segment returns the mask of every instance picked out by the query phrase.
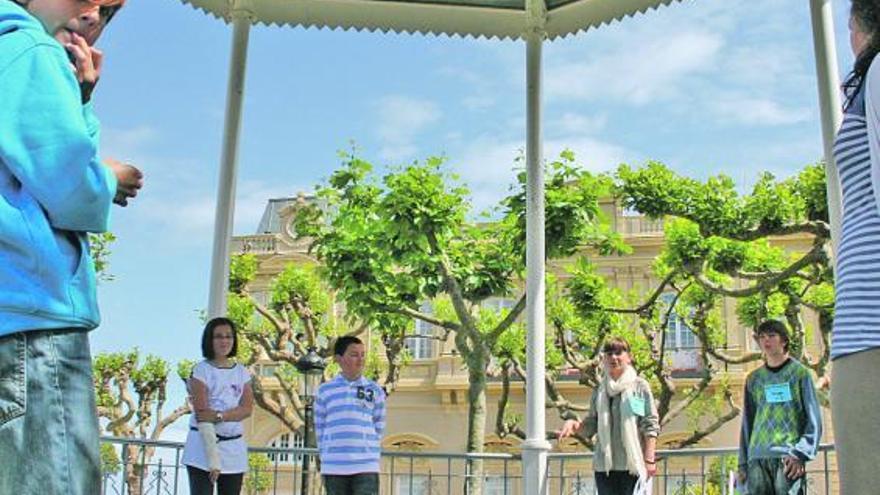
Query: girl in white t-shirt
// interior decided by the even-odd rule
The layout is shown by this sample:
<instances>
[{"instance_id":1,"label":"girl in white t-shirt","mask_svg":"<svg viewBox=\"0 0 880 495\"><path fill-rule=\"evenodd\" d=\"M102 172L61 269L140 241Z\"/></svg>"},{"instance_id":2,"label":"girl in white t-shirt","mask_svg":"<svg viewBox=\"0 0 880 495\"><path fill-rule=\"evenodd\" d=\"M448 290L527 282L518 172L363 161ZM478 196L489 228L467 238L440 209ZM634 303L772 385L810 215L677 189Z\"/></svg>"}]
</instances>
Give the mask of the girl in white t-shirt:
<instances>
[{"instance_id":1,"label":"girl in white t-shirt","mask_svg":"<svg viewBox=\"0 0 880 495\"><path fill-rule=\"evenodd\" d=\"M191 495L212 495L215 482L220 495L239 495L244 475L248 468L247 445L244 439L241 421L251 415L253 403L250 373L240 364L233 362L230 358L236 355L238 340L235 326L231 320L222 317L212 319L207 323L202 338L202 354L206 359L194 367L188 385L195 414L190 418L190 430L185 444L182 462L187 468Z\"/></svg>"}]
</instances>

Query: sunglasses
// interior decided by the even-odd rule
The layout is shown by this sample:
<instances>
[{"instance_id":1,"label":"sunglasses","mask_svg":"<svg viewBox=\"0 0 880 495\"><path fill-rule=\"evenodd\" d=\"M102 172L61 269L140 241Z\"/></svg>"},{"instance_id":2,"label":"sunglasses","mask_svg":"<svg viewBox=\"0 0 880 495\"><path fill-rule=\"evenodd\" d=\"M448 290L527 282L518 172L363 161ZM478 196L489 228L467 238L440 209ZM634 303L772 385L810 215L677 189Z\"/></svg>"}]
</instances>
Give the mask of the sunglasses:
<instances>
[{"instance_id":1,"label":"sunglasses","mask_svg":"<svg viewBox=\"0 0 880 495\"><path fill-rule=\"evenodd\" d=\"M105 25L110 22L110 21L120 9L121 5L117 4L112 6L99 6L99 15L101 19Z\"/></svg>"}]
</instances>

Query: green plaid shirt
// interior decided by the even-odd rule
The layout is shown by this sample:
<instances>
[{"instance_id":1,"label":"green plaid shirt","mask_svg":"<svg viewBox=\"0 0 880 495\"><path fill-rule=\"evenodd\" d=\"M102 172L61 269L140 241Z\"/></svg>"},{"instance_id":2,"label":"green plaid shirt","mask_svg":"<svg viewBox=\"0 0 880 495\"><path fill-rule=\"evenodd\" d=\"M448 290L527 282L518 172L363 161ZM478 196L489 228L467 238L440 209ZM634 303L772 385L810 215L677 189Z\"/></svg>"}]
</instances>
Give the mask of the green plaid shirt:
<instances>
[{"instance_id":1,"label":"green plaid shirt","mask_svg":"<svg viewBox=\"0 0 880 495\"><path fill-rule=\"evenodd\" d=\"M810 370L794 359L789 359L781 368L771 369L765 365L751 373L746 380L740 446L739 466L746 466L750 460L784 457L791 454L805 461L812 459L818 448L822 430L820 410Z\"/></svg>"}]
</instances>

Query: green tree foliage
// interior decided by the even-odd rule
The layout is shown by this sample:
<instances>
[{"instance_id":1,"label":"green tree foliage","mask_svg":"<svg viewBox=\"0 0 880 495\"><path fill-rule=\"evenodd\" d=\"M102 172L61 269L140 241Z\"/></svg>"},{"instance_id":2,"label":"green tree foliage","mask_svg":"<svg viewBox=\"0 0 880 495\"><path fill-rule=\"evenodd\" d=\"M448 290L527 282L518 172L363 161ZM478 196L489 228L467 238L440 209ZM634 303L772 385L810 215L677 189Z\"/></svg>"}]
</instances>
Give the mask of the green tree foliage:
<instances>
[{"instance_id":1,"label":"green tree foliage","mask_svg":"<svg viewBox=\"0 0 880 495\"><path fill-rule=\"evenodd\" d=\"M171 368L165 360L150 354L142 360L138 349L126 352L100 353L93 358L93 371L98 415L105 431L116 437L158 440L165 429L180 418L190 413L190 405L186 403L178 406L166 416L164 410L167 397L166 391ZM154 454L154 447L144 448L128 445L122 453L126 460L124 476L130 492L135 495L139 494L144 469ZM192 364L184 361L177 366L181 378L188 377ZM109 463L109 452L102 451L103 466L111 467L118 464Z\"/></svg>"},{"instance_id":2,"label":"green tree foliage","mask_svg":"<svg viewBox=\"0 0 880 495\"><path fill-rule=\"evenodd\" d=\"M273 482L272 472L273 468L270 459L264 454L250 453L248 457L248 471L244 480L245 493L248 495L262 495L267 493Z\"/></svg>"},{"instance_id":3,"label":"green tree foliage","mask_svg":"<svg viewBox=\"0 0 880 495\"><path fill-rule=\"evenodd\" d=\"M279 273L272 275L266 291L258 298L251 287L262 282L257 280L261 261L251 253L233 257L230 267L228 314L240 329L239 352L237 359L256 375L260 374L257 367L263 360L273 361L273 375L279 387L267 386L260 380L254 380L252 384L256 404L279 420L291 431L299 430L303 424L304 405L299 394L301 375L295 367L297 361L312 348L326 361L325 377L329 378L337 369L332 365L333 345L338 337L344 335L358 335L365 339L369 335L380 342L385 335L404 332L398 329L401 319L383 318L384 326L368 333L369 325L353 320L345 321L334 308L335 299L332 291L312 263L288 263ZM366 372L374 379L384 372L386 383L392 387L402 362L400 350L390 346L371 345ZM385 350L385 359L379 359L378 352Z\"/></svg>"},{"instance_id":4,"label":"green tree foliage","mask_svg":"<svg viewBox=\"0 0 880 495\"><path fill-rule=\"evenodd\" d=\"M503 347L513 349L506 333L517 331L514 323L526 305L521 289L525 257L525 174L520 174L511 195L499 205L500 220L483 223L473 222L468 189L443 168L443 159L435 158L394 169L379 178L371 164L355 156L343 155L344 163L317 191L318 202L301 207L295 218L296 232L312 241L312 250L326 270L329 283L357 318L383 326L377 318L419 319L453 335L454 346L468 368L469 383L468 400L469 408L467 451L482 452L485 433L486 378L494 352ZM597 198L612 185L609 179L593 175L577 165L573 154L567 151L546 167L546 245L549 258L568 256L584 245L607 253L622 245L601 221ZM496 315L480 309L487 298L515 296L516 305ZM424 301L448 301L448 311L428 314L419 310ZM520 355L511 352L511 360Z\"/></svg>"},{"instance_id":5,"label":"green tree foliage","mask_svg":"<svg viewBox=\"0 0 880 495\"><path fill-rule=\"evenodd\" d=\"M651 163L641 169L619 168L620 192L625 204L654 217L676 216L667 233L667 246L663 256L664 267L703 291L702 305L717 304L721 295L737 299L737 315L744 325L753 327L766 318L784 319L793 332L792 351L821 377L827 375L829 339L833 317L833 271L827 252L830 244L830 231L827 221L824 167L820 164L809 166L792 178L780 181L767 173L763 173L750 194L738 195L731 180L721 175L702 183L677 176L662 164ZM806 307L819 315L818 335L822 341L820 356L805 355L804 345L813 333L804 325L803 316ZM812 247L805 252L787 252L771 244L770 238L794 235L807 236ZM757 357L748 354L737 359L714 351L713 357L724 362L739 362ZM712 337L698 333L701 339Z\"/></svg>"},{"instance_id":6,"label":"green tree foliage","mask_svg":"<svg viewBox=\"0 0 880 495\"><path fill-rule=\"evenodd\" d=\"M118 473L121 468L121 460L114 446L109 443L101 443L100 448L100 453L101 471L104 476L112 475Z\"/></svg>"},{"instance_id":7,"label":"green tree foliage","mask_svg":"<svg viewBox=\"0 0 880 495\"><path fill-rule=\"evenodd\" d=\"M111 254L110 245L117 240L115 236L111 231L99 234L88 234L89 242L92 260L94 264L95 271L99 281L112 281L115 277L109 271L109 258Z\"/></svg>"},{"instance_id":8,"label":"green tree foliage","mask_svg":"<svg viewBox=\"0 0 880 495\"><path fill-rule=\"evenodd\" d=\"M823 378L828 374L829 338L833 316L833 276L826 250L830 240L825 199L824 173L821 165L808 166L794 178L779 181L769 174L762 175L750 194L739 194L733 181L724 175L702 181L681 177L660 163L650 162L642 168L619 167L615 192L624 207L634 209L652 218L664 219L665 247L653 266L658 284L642 302L609 286L586 256L575 262L561 291L567 295L548 304L548 316L556 334L556 342L569 366L581 369L581 382L595 386L602 340L609 335L624 335L633 345L634 364L654 385L662 425L682 414L688 415L692 435L674 444L679 447L694 444L740 414L728 382L717 370L723 365L739 364L759 359L761 354L743 349L732 351L726 348L726 331L720 314L724 298L735 300L739 322L751 329L767 318L783 319L792 331L791 352ZM698 384L682 391L669 369L665 335L672 317L683 321L698 336L700 357L704 366ZM801 236L810 247L804 252L788 252L770 240L786 236ZM804 346L815 332L822 341L817 356L808 355ZM807 309L818 314L819 329L808 328L804 321ZM557 396L553 402L566 417L573 405ZM558 395L551 383L550 396Z\"/></svg>"}]
</instances>

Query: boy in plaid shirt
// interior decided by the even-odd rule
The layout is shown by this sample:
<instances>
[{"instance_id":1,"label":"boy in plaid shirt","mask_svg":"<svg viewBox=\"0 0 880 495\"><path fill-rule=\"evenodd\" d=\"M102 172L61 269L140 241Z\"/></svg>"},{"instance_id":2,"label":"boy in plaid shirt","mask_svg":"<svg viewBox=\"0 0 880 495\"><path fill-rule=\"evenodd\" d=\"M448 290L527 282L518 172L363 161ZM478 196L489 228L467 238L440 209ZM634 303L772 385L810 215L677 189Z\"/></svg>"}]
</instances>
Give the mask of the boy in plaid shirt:
<instances>
[{"instance_id":1,"label":"boy in plaid shirt","mask_svg":"<svg viewBox=\"0 0 880 495\"><path fill-rule=\"evenodd\" d=\"M787 328L780 321L768 320L759 325L755 337L761 346L765 365L749 374L746 380L739 451L739 477L741 483L746 484L750 495L793 495L806 493L805 463L815 457L822 432L821 414L810 370L804 365L790 357L788 349L789 341Z\"/></svg>"}]
</instances>

